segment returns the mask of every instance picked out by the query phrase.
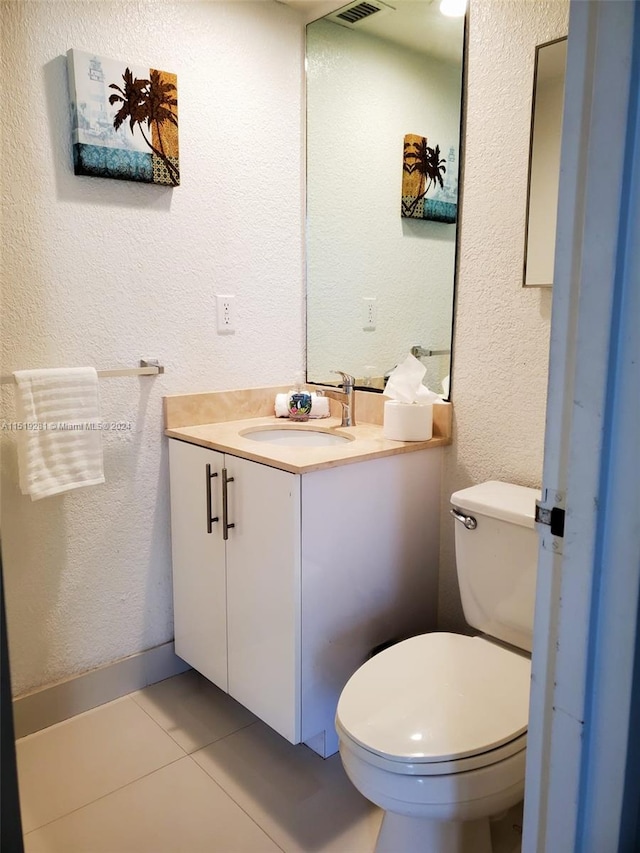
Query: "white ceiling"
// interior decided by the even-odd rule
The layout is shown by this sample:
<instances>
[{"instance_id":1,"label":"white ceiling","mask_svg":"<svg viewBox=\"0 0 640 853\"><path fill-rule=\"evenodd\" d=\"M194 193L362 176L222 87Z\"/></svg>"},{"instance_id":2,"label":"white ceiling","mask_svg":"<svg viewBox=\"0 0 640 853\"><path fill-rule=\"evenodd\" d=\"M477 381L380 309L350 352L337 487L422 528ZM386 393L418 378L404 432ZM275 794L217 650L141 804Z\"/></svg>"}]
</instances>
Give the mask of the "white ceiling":
<instances>
[{"instance_id":1,"label":"white ceiling","mask_svg":"<svg viewBox=\"0 0 640 853\"><path fill-rule=\"evenodd\" d=\"M394 11L388 14L375 14L359 23L355 29L401 44L413 50L429 54L446 61L460 64L462 60L462 44L464 24L464 18L448 18L439 12L439 0L382 0L388 5L393 7ZM298 10L306 22L312 21L348 4L329 0L279 0Z\"/></svg>"}]
</instances>

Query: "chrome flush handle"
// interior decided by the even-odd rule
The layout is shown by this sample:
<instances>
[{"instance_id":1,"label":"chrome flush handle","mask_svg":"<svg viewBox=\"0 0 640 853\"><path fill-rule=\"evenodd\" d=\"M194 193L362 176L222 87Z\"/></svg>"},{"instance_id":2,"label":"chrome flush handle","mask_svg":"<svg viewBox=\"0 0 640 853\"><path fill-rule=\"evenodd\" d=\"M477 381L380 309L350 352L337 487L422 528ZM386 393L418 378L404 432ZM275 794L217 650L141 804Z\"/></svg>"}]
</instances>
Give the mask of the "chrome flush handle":
<instances>
[{"instance_id":1,"label":"chrome flush handle","mask_svg":"<svg viewBox=\"0 0 640 853\"><path fill-rule=\"evenodd\" d=\"M463 524L466 529L473 530L477 528L477 520L473 516L469 516L465 515L454 508L450 509L450 514L458 521Z\"/></svg>"}]
</instances>

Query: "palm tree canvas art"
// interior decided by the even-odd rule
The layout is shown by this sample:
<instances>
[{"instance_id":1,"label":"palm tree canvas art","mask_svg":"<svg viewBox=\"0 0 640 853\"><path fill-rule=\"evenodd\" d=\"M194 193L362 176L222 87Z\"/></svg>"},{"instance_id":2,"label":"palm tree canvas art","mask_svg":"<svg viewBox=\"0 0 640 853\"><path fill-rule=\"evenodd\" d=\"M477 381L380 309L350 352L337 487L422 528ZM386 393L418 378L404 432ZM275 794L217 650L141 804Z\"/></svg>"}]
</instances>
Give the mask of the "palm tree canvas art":
<instances>
[{"instance_id":1,"label":"palm tree canvas art","mask_svg":"<svg viewBox=\"0 0 640 853\"><path fill-rule=\"evenodd\" d=\"M67 55L73 126L73 157L75 174L129 180L176 187L180 182L179 161L177 79L176 75L71 49Z\"/></svg>"},{"instance_id":2,"label":"palm tree canvas art","mask_svg":"<svg viewBox=\"0 0 640 853\"><path fill-rule=\"evenodd\" d=\"M401 217L431 220L447 223L455 223L457 216L457 168L455 148L451 146L445 159L438 143L429 146L427 137L411 134L404 136Z\"/></svg>"}]
</instances>

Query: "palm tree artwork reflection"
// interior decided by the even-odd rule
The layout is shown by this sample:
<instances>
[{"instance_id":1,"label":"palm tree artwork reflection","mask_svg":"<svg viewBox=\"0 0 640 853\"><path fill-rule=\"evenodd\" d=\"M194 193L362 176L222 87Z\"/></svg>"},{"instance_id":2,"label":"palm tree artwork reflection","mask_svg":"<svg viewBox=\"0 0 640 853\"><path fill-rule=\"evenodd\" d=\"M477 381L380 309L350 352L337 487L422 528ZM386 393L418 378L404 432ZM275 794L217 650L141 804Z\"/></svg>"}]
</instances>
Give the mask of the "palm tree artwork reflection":
<instances>
[{"instance_id":1,"label":"palm tree artwork reflection","mask_svg":"<svg viewBox=\"0 0 640 853\"><path fill-rule=\"evenodd\" d=\"M178 134L177 75L70 49L67 55L73 118L73 152L74 174L136 181L176 187L180 182Z\"/></svg>"},{"instance_id":2,"label":"palm tree artwork reflection","mask_svg":"<svg viewBox=\"0 0 640 853\"><path fill-rule=\"evenodd\" d=\"M427 137L407 133L404 138L401 217L408 218L433 220L446 223L455 223L457 216L457 172L455 150L453 146L449 148L448 159L443 158L439 144L429 146Z\"/></svg>"}]
</instances>

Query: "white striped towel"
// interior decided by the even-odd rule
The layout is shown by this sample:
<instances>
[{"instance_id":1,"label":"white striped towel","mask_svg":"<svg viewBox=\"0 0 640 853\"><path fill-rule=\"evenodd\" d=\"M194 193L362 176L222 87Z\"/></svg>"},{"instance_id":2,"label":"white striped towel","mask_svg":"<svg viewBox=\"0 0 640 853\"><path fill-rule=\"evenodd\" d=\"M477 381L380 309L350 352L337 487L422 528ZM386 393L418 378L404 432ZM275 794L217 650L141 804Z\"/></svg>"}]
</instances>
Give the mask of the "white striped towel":
<instances>
[{"instance_id":1,"label":"white striped towel","mask_svg":"<svg viewBox=\"0 0 640 853\"><path fill-rule=\"evenodd\" d=\"M326 418L330 416L329 398L311 392L312 405L309 418ZM289 417L289 405L290 393L280 393L276 395L274 407L276 417Z\"/></svg>"},{"instance_id":2,"label":"white striped towel","mask_svg":"<svg viewBox=\"0 0 640 853\"><path fill-rule=\"evenodd\" d=\"M96 370L92 368L55 369L14 371L17 388L16 404L18 420L22 425L18 435L18 459L21 491L35 500L80 487L104 483L101 425L99 411L98 379Z\"/></svg>"}]
</instances>

